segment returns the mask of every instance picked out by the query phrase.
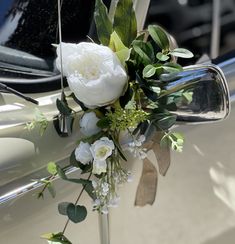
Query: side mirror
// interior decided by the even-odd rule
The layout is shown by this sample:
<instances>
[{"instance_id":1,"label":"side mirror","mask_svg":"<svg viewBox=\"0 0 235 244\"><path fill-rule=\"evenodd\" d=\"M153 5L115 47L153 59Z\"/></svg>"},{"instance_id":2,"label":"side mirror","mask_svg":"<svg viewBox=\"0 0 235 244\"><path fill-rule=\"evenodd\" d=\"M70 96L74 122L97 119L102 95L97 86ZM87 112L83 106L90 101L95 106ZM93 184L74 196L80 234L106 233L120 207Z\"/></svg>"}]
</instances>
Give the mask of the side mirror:
<instances>
[{"instance_id":1,"label":"side mirror","mask_svg":"<svg viewBox=\"0 0 235 244\"><path fill-rule=\"evenodd\" d=\"M228 115L230 111L230 100L229 91L225 77L222 71L218 66L214 65L194 65L185 67L183 71L175 75L169 75L161 78L167 82L167 94L170 95L177 94L177 92L183 92L191 97L187 103L178 102L176 111L171 112L177 115L177 120L183 122L190 123L194 122L195 123L210 122L225 119Z\"/></svg>"}]
</instances>

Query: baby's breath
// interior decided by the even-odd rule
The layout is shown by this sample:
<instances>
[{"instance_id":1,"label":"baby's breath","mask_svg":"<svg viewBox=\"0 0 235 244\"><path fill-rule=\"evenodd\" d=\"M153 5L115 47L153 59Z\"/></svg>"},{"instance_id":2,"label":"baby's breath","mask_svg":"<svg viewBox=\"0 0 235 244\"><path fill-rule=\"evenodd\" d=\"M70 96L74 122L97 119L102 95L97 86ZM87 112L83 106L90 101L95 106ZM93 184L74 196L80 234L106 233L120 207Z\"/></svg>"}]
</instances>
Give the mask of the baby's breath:
<instances>
[{"instance_id":1,"label":"baby's breath","mask_svg":"<svg viewBox=\"0 0 235 244\"><path fill-rule=\"evenodd\" d=\"M111 130L126 130L132 128L136 128L137 125L142 122L146 120L147 120L149 114L143 110L141 109L125 109L119 108L114 111L116 112L109 112L107 116L111 122Z\"/></svg>"}]
</instances>

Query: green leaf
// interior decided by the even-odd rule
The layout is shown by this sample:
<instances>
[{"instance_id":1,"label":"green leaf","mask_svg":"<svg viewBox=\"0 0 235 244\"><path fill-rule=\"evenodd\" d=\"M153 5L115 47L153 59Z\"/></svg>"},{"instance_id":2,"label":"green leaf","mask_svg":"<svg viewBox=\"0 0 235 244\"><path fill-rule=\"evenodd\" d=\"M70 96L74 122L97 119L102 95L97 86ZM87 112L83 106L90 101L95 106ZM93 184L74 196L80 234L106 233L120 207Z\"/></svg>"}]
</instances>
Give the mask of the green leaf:
<instances>
[{"instance_id":1,"label":"green leaf","mask_svg":"<svg viewBox=\"0 0 235 244\"><path fill-rule=\"evenodd\" d=\"M113 30L112 28L112 24L108 16L108 12L107 9L102 0L96 0L94 15L98 37L101 43L102 44L107 46L109 45L110 37L111 34Z\"/></svg>"},{"instance_id":2,"label":"green leaf","mask_svg":"<svg viewBox=\"0 0 235 244\"><path fill-rule=\"evenodd\" d=\"M170 57L160 52L158 52L156 56L158 60L163 61L163 62L168 60L169 58Z\"/></svg>"},{"instance_id":3,"label":"green leaf","mask_svg":"<svg viewBox=\"0 0 235 244\"><path fill-rule=\"evenodd\" d=\"M158 127L163 130L167 130L175 124L176 120L176 116L174 115L170 115L168 116L167 116L159 120L154 123Z\"/></svg>"},{"instance_id":4,"label":"green leaf","mask_svg":"<svg viewBox=\"0 0 235 244\"><path fill-rule=\"evenodd\" d=\"M124 161L127 161L127 158L125 156L119 143L116 139L115 141L115 139L112 135L112 139L115 145L115 146L117 149L121 157Z\"/></svg>"},{"instance_id":5,"label":"green leaf","mask_svg":"<svg viewBox=\"0 0 235 244\"><path fill-rule=\"evenodd\" d=\"M192 58L194 56L192 52L186 49L182 48L176 48L170 52L170 54L177 57L186 58Z\"/></svg>"},{"instance_id":6,"label":"green leaf","mask_svg":"<svg viewBox=\"0 0 235 244\"><path fill-rule=\"evenodd\" d=\"M71 115L71 111L73 111L68 107L67 103L58 99L56 101L56 105L61 114L68 116L69 116Z\"/></svg>"},{"instance_id":7,"label":"green leaf","mask_svg":"<svg viewBox=\"0 0 235 244\"><path fill-rule=\"evenodd\" d=\"M172 136L176 138L176 140L180 143L178 144L182 144L183 140L184 142L184 137L182 133L176 132L174 132L170 134L172 135Z\"/></svg>"},{"instance_id":8,"label":"green leaf","mask_svg":"<svg viewBox=\"0 0 235 244\"><path fill-rule=\"evenodd\" d=\"M116 54L123 66L125 65L125 61L127 61L129 59L131 50L129 49L125 46L120 38L116 32L115 30L111 35L109 46Z\"/></svg>"},{"instance_id":9,"label":"green leaf","mask_svg":"<svg viewBox=\"0 0 235 244\"><path fill-rule=\"evenodd\" d=\"M73 203L67 202L62 202L58 204L58 212L62 215L68 216L67 215L67 210L69 205L75 205Z\"/></svg>"},{"instance_id":10,"label":"green leaf","mask_svg":"<svg viewBox=\"0 0 235 244\"><path fill-rule=\"evenodd\" d=\"M47 165L47 170L50 174L55 175L57 172L57 164L56 166L55 162L49 162Z\"/></svg>"},{"instance_id":11,"label":"green leaf","mask_svg":"<svg viewBox=\"0 0 235 244\"><path fill-rule=\"evenodd\" d=\"M154 67L154 66L150 64L151 65L147 65L143 70L143 77L145 78L149 78L153 76L153 74L154 76L156 71L156 67Z\"/></svg>"},{"instance_id":12,"label":"green leaf","mask_svg":"<svg viewBox=\"0 0 235 244\"><path fill-rule=\"evenodd\" d=\"M151 43L147 42L147 43L140 41L137 40L132 43L134 51L140 56L141 60L141 62L145 65L152 64L155 60L153 47L152 47Z\"/></svg>"},{"instance_id":13,"label":"green leaf","mask_svg":"<svg viewBox=\"0 0 235 244\"><path fill-rule=\"evenodd\" d=\"M104 132L102 131L98 132L97 134L90 136L84 137L77 141L78 145L81 141L85 143L86 142L90 144L95 143L93 142L101 138L104 134Z\"/></svg>"},{"instance_id":14,"label":"green leaf","mask_svg":"<svg viewBox=\"0 0 235 244\"><path fill-rule=\"evenodd\" d=\"M41 236L41 238L45 239L53 243L58 244L56 243L63 244L72 244L72 242L71 242L64 236L62 232L58 233L48 233Z\"/></svg>"},{"instance_id":15,"label":"green leaf","mask_svg":"<svg viewBox=\"0 0 235 244\"><path fill-rule=\"evenodd\" d=\"M184 140L184 136L180 133L174 132L172 133L167 133L162 139L160 144L161 146L165 146L166 144L170 145L172 150L179 152L182 152L183 148Z\"/></svg>"},{"instance_id":16,"label":"green leaf","mask_svg":"<svg viewBox=\"0 0 235 244\"><path fill-rule=\"evenodd\" d=\"M53 199L54 198L56 197L56 193L55 189L52 184L53 183L48 183L47 188L49 192Z\"/></svg>"},{"instance_id":17,"label":"green leaf","mask_svg":"<svg viewBox=\"0 0 235 244\"><path fill-rule=\"evenodd\" d=\"M178 70L175 72L169 73L165 73L160 75L160 80L164 82L171 82L175 81L178 77L179 70L178 72Z\"/></svg>"},{"instance_id":18,"label":"green leaf","mask_svg":"<svg viewBox=\"0 0 235 244\"><path fill-rule=\"evenodd\" d=\"M87 210L85 206L76 205L76 206L73 204L69 204L67 208L67 215L70 220L75 223L83 222L82 221L86 219L87 214Z\"/></svg>"},{"instance_id":19,"label":"green leaf","mask_svg":"<svg viewBox=\"0 0 235 244\"><path fill-rule=\"evenodd\" d=\"M61 169L57 164L57 172L58 174L63 180L78 184L87 185L85 184L90 184L91 182L92 181L84 179L68 178L63 170L64 169Z\"/></svg>"},{"instance_id":20,"label":"green leaf","mask_svg":"<svg viewBox=\"0 0 235 244\"><path fill-rule=\"evenodd\" d=\"M115 31L111 34L109 46L114 52L117 52L127 48L128 49L123 43L119 36L118 35L116 31Z\"/></svg>"},{"instance_id":21,"label":"green leaf","mask_svg":"<svg viewBox=\"0 0 235 244\"><path fill-rule=\"evenodd\" d=\"M146 96L148 98L152 101L156 102L158 98L158 94L155 92L154 91L152 87L150 86L149 86L148 82L145 81L147 80L142 79L138 73L136 71L136 79L140 86L140 87Z\"/></svg>"},{"instance_id":22,"label":"green leaf","mask_svg":"<svg viewBox=\"0 0 235 244\"><path fill-rule=\"evenodd\" d=\"M101 118L99 121L98 121L96 125L100 128L103 129L111 127L110 126L110 120L106 117Z\"/></svg>"},{"instance_id":23,"label":"green leaf","mask_svg":"<svg viewBox=\"0 0 235 244\"><path fill-rule=\"evenodd\" d=\"M183 70L182 66L176 63L170 62L163 64L162 68L166 71L170 73L174 73L174 76L176 72L184 71Z\"/></svg>"},{"instance_id":24,"label":"green leaf","mask_svg":"<svg viewBox=\"0 0 235 244\"><path fill-rule=\"evenodd\" d=\"M91 199L95 200L96 199L96 195L95 195L93 186L91 182L88 184L86 184L85 189L85 190L87 193L91 198Z\"/></svg>"},{"instance_id":25,"label":"green leaf","mask_svg":"<svg viewBox=\"0 0 235 244\"><path fill-rule=\"evenodd\" d=\"M137 34L137 22L134 9L133 8L133 1L131 0L119 0L117 4L117 5L114 17L113 28L117 33L120 37L125 46L129 47L134 39L136 38Z\"/></svg>"},{"instance_id":26,"label":"green leaf","mask_svg":"<svg viewBox=\"0 0 235 244\"><path fill-rule=\"evenodd\" d=\"M63 203L59 203L58 208L59 213L62 215L66 215L72 222L77 223L81 222L85 219L87 215L87 211L85 207L84 206L76 205L76 207L73 203L65 202L61 202Z\"/></svg>"},{"instance_id":27,"label":"green leaf","mask_svg":"<svg viewBox=\"0 0 235 244\"><path fill-rule=\"evenodd\" d=\"M169 50L169 46L170 46L169 40L166 33L160 26L154 25L149 25L148 28L149 33L152 38L162 50Z\"/></svg>"}]
</instances>

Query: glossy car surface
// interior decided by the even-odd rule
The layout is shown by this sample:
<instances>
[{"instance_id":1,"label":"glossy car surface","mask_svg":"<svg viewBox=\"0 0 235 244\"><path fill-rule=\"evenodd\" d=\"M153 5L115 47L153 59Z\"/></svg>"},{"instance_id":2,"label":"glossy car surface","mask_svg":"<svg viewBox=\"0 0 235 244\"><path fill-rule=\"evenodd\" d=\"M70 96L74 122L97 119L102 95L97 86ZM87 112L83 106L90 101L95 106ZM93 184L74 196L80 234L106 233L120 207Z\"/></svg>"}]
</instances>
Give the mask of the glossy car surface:
<instances>
[{"instance_id":1,"label":"glossy car surface","mask_svg":"<svg viewBox=\"0 0 235 244\"><path fill-rule=\"evenodd\" d=\"M13 18L18 18L22 8L29 5L37 12L41 19L34 27L28 25L22 35L27 41L18 42L17 32L7 41L5 34L0 34L0 50L2 54L0 58L0 80L13 87L27 93L39 101L39 108L50 121L49 126L43 137L39 135L38 130L29 131L25 129L25 124L33 120L35 106L9 93L0 92L0 198L1 202L0 209L0 237L1 243L37 244L46 242L38 237L43 233L63 230L66 219L57 213L57 202L75 200L80 186L68 184L60 180L54 182L57 193L57 198L53 199L48 195L42 200L37 200L35 195L40 189L31 179L40 179L47 176L45 168L48 161L56 161L63 165L67 164L70 153L76 146L76 140L80 134L78 129L69 137L60 137L54 127L53 121L58 113L55 104L56 98L60 97L58 72L54 68L53 64L54 52L50 44L56 41L56 28L54 20L56 16L56 0L49 3L46 0L42 9L37 0L19 1L4 1L4 8L0 5L1 11L14 5L19 7L12 9ZM166 178L160 177L159 182L157 200L153 206L134 207L135 195L143 163L130 157L129 167L133 174L133 182L120 189L121 202L119 208L113 209L110 215L110 230L111 244L128 243L144 244L168 244L172 243L181 244L233 244L235 239L234 228L235 195L233 190L235 186L234 145L234 132L235 113L233 103L230 118L220 123L199 125L181 125L178 129L184 132L186 137L185 151L181 154L172 154L172 163ZM76 225L70 223L67 234L75 244L80 243L101 243L99 232L101 220L97 213L90 211L88 218L84 223ZM234 98L235 84L235 57L231 53L214 61L218 64L224 72L228 81L232 102ZM64 38L70 41L74 38L78 41L82 40L88 32L93 33L92 27L78 24L81 15L70 15L76 28L80 26L85 29L82 37L76 36L76 32L70 32L64 23ZM69 10L75 6L80 10L84 8L82 4L94 4L94 1L65 1ZM135 1L139 15L139 19L143 20L147 2ZM91 200L85 194L81 200L84 205L92 208ZM37 28L46 34L51 30L55 39L48 39L48 35L41 34ZM6 33L3 28L4 22L0 14L0 33ZM52 25L44 20L51 16ZM74 109L79 113L80 109L73 103ZM152 153L149 152L151 159L156 162ZM42 45L49 47L46 52ZM149 15L154 11L153 7L149 11ZM23 54L25 63L21 64ZM152 1L152 7L158 1ZM81 11L84 15L87 19L87 13ZM84 24L90 22L83 19ZM16 54L21 62L17 62ZM38 13L38 8L44 11ZM75 126L79 123L77 118ZM44 24L49 24L47 29ZM71 174L79 174L78 171ZM164 6L159 3L158 7Z\"/></svg>"}]
</instances>

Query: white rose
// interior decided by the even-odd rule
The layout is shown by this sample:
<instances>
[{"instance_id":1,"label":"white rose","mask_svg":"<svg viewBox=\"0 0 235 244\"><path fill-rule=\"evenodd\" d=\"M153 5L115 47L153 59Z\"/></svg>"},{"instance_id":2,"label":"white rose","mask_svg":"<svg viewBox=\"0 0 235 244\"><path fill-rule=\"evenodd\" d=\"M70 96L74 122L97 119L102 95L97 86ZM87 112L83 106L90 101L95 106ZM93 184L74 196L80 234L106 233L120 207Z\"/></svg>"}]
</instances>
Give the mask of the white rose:
<instances>
[{"instance_id":1,"label":"white rose","mask_svg":"<svg viewBox=\"0 0 235 244\"><path fill-rule=\"evenodd\" d=\"M99 132L101 129L96 125L99 120L96 115L95 112L88 112L83 115L80 121L80 125L81 131L84 135L89 136L91 136Z\"/></svg>"},{"instance_id":2,"label":"white rose","mask_svg":"<svg viewBox=\"0 0 235 244\"><path fill-rule=\"evenodd\" d=\"M107 105L113 102L120 97L127 83L127 75L124 69L116 55L111 49L105 46L94 44L96 43L85 43L83 42L78 44L62 43L62 49L63 69L65 76L67 76L68 83L71 90L79 100L89 107L94 107ZM58 59L56 60L57 68L61 70L59 58L60 56L60 48L58 45L57 50Z\"/></svg>"},{"instance_id":3,"label":"white rose","mask_svg":"<svg viewBox=\"0 0 235 244\"><path fill-rule=\"evenodd\" d=\"M89 143L80 142L79 146L76 148L75 152L75 156L76 160L80 162L85 165L92 161L93 159L91 152Z\"/></svg>"},{"instance_id":4,"label":"white rose","mask_svg":"<svg viewBox=\"0 0 235 244\"><path fill-rule=\"evenodd\" d=\"M92 144L90 149L94 160L104 161L112 154L112 150L114 150L114 145L113 141L109 139L106 137L102 137L102 138L96 141Z\"/></svg>"},{"instance_id":5,"label":"white rose","mask_svg":"<svg viewBox=\"0 0 235 244\"><path fill-rule=\"evenodd\" d=\"M111 152L115 149L113 141L108 139L107 137L102 137L102 138L98 140L92 144L90 149L93 157L94 158L93 167L93 173L96 174L100 174L104 172L106 172L107 165L106 163L106 159L113 153Z\"/></svg>"}]
</instances>

